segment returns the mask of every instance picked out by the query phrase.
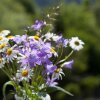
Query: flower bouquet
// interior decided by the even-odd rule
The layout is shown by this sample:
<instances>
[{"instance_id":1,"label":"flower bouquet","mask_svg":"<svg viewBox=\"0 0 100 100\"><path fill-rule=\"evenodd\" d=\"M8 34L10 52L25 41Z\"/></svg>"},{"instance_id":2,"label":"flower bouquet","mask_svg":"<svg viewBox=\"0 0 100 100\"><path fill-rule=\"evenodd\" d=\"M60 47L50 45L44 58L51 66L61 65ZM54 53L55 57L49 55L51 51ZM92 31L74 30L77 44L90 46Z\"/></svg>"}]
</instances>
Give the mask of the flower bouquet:
<instances>
[{"instance_id":1,"label":"flower bouquet","mask_svg":"<svg viewBox=\"0 0 100 100\"><path fill-rule=\"evenodd\" d=\"M6 88L9 84L10 85L14 87L14 91L13 92L16 100L51 100L50 95L48 94L50 89L53 90L59 90L72 96L74 95L58 86L58 80L62 80L62 76L65 76L63 69L65 68L67 69L71 69L74 62L74 60L68 60L68 59L72 54L74 51L78 51L83 48L84 42L83 42L77 37L73 37L70 39L65 39L62 35L62 34L57 35L51 31L47 30L47 32L44 32L44 29L49 25L46 21L42 20L36 20L35 23L26 30L25 34L12 36L10 31L8 30L4 30L0 32L0 67L3 72L9 77L10 81L6 82L4 85L3 90L4 100L6 100ZM69 54L64 55L63 49L67 51L68 47L72 51L68 53ZM31 33L33 35L28 35Z\"/></svg>"}]
</instances>

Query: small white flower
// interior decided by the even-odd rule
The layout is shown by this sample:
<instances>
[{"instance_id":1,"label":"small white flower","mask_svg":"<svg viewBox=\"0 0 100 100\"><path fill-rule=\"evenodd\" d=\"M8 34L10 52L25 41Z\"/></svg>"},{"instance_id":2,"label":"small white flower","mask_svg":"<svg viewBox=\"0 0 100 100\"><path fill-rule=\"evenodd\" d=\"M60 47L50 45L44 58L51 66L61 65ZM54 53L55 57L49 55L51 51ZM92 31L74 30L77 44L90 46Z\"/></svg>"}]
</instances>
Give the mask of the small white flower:
<instances>
[{"instance_id":1,"label":"small white flower","mask_svg":"<svg viewBox=\"0 0 100 100\"><path fill-rule=\"evenodd\" d=\"M61 68L57 68L59 69L56 69L55 74L54 72L53 77L59 79L57 80L61 79L62 81L62 75L64 75L65 77L65 75L62 69Z\"/></svg>"},{"instance_id":2,"label":"small white flower","mask_svg":"<svg viewBox=\"0 0 100 100\"><path fill-rule=\"evenodd\" d=\"M16 77L18 80L19 81L20 81L24 80L29 81L29 80L33 74L32 68L31 70L30 68L25 66L25 67L19 69L21 70L17 70Z\"/></svg>"},{"instance_id":3,"label":"small white flower","mask_svg":"<svg viewBox=\"0 0 100 100\"><path fill-rule=\"evenodd\" d=\"M8 43L8 41L9 39L5 37L0 35L0 41L1 45L3 43Z\"/></svg>"},{"instance_id":4,"label":"small white flower","mask_svg":"<svg viewBox=\"0 0 100 100\"><path fill-rule=\"evenodd\" d=\"M9 30L8 30L4 30L0 32L0 35L2 36L6 36L11 33L10 32Z\"/></svg>"},{"instance_id":5,"label":"small white flower","mask_svg":"<svg viewBox=\"0 0 100 100\"><path fill-rule=\"evenodd\" d=\"M77 50L78 51L82 49L84 44L83 40L82 42L78 37L72 37L70 41L69 40L69 45L73 50Z\"/></svg>"},{"instance_id":6,"label":"small white flower","mask_svg":"<svg viewBox=\"0 0 100 100\"><path fill-rule=\"evenodd\" d=\"M5 43L3 42L7 43L9 40L9 39L5 37L11 32L8 30L4 30L0 32L0 43Z\"/></svg>"},{"instance_id":7,"label":"small white flower","mask_svg":"<svg viewBox=\"0 0 100 100\"><path fill-rule=\"evenodd\" d=\"M13 49L15 47L10 47L12 48L7 48L6 52L6 56L7 62L11 61L11 62L16 58L17 58L18 51Z\"/></svg>"},{"instance_id":8,"label":"small white flower","mask_svg":"<svg viewBox=\"0 0 100 100\"><path fill-rule=\"evenodd\" d=\"M62 36L59 36L55 34L52 38L54 40L52 41L56 41L55 42L59 40Z\"/></svg>"},{"instance_id":9,"label":"small white flower","mask_svg":"<svg viewBox=\"0 0 100 100\"><path fill-rule=\"evenodd\" d=\"M4 58L0 58L0 68L4 67L5 61L5 59Z\"/></svg>"},{"instance_id":10,"label":"small white flower","mask_svg":"<svg viewBox=\"0 0 100 100\"><path fill-rule=\"evenodd\" d=\"M55 34L49 32L44 35L45 39L44 41L49 40L50 41L54 35Z\"/></svg>"},{"instance_id":11,"label":"small white flower","mask_svg":"<svg viewBox=\"0 0 100 100\"><path fill-rule=\"evenodd\" d=\"M7 43L4 42L0 44L0 52L5 52L8 47L7 48Z\"/></svg>"},{"instance_id":12,"label":"small white flower","mask_svg":"<svg viewBox=\"0 0 100 100\"><path fill-rule=\"evenodd\" d=\"M62 37L60 36L59 36L53 33L47 32L49 33L47 33L44 35L45 39L44 41L49 40L50 41L51 40L56 41L60 39Z\"/></svg>"}]
</instances>

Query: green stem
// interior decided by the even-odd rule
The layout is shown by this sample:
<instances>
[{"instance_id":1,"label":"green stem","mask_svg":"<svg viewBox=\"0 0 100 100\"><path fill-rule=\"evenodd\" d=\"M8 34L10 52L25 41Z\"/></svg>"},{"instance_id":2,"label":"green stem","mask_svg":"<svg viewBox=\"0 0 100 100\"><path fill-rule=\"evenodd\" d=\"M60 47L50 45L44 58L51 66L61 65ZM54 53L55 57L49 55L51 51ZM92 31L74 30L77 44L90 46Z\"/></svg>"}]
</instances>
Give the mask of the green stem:
<instances>
[{"instance_id":1,"label":"green stem","mask_svg":"<svg viewBox=\"0 0 100 100\"><path fill-rule=\"evenodd\" d=\"M55 63L55 64L59 61L62 56L63 52L63 47L61 45L61 53L56 62Z\"/></svg>"},{"instance_id":2,"label":"green stem","mask_svg":"<svg viewBox=\"0 0 100 100\"><path fill-rule=\"evenodd\" d=\"M67 60L72 54L73 53L73 49L68 55L69 56L67 56L62 60L61 60L56 64L60 64Z\"/></svg>"},{"instance_id":3,"label":"green stem","mask_svg":"<svg viewBox=\"0 0 100 100\"><path fill-rule=\"evenodd\" d=\"M13 78L13 72L12 68L9 64L8 62L6 65L6 71L8 71L11 79L12 76Z\"/></svg>"},{"instance_id":4,"label":"green stem","mask_svg":"<svg viewBox=\"0 0 100 100\"><path fill-rule=\"evenodd\" d=\"M13 74L15 74L17 70L16 70L15 66L16 67L14 63L11 62L11 65L13 70Z\"/></svg>"},{"instance_id":5,"label":"green stem","mask_svg":"<svg viewBox=\"0 0 100 100\"><path fill-rule=\"evenodd\" d=\"M8 72L2 68L1 70L9 77L10 80L10 76Z\"/></svg>"}]
</instances>

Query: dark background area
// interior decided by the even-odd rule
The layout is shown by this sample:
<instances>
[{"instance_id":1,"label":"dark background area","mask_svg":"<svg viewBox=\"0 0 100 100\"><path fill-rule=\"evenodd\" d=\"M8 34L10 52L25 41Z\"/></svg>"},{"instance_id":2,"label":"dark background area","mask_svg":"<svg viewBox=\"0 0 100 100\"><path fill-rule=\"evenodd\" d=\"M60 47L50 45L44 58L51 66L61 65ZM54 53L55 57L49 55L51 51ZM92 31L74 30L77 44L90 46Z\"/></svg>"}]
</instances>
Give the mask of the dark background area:
<instances>
[{"instance_id":1,"label":"dark background area","mask_svg":"<svg viewBox=\"0 0 100 100\"><path fill-rule=\"evenodd\" d=\"M69 38L75 36L77 36L81 38L85 43L84 49L78 52L75 52L74 54L69 60L73 58L75 61L74 65L72 70L64 70L65 74L66 72L66 77L63 77L63 80L58 82L60 83L58 85L74 94L74 97L69 96L59 91L50 94L52 99L53 100L99 100L100 98L100 0L66 0L66 1L60 9L60 15L55 19L58 19L54 22L55 30L56 33L62 32L65 38ZM24 28L33 24L33 23L35 19L43 17L43 15L44 11L48 10L48 7L55 5L56 1L58 4L58 0L31 0L1 0L0 3L0 30L7 29L11 30L13 35L14 34L23 34L24 32ZM0 100L2 100L2 87L4 83L8 80L7 76L1 71L0 72ZM12 100L9 95L7 100ZM8 90L11 90L9 89L13 87L8 87L7 91ZM47 13L51 13L53 12L49 12Z\"/></svg>"}]
</instances>

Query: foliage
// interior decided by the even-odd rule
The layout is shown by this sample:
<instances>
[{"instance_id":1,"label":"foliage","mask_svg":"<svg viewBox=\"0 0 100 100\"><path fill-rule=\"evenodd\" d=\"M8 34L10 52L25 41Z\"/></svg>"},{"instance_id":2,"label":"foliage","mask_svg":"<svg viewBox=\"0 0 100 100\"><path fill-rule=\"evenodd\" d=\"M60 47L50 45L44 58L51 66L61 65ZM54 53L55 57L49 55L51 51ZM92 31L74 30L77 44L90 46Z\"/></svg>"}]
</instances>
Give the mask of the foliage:
<instances>
[{"instance_id":1,"label":"foliage","mask_svg":"<svg viewBox=\"0 0 100 100\"><path fill-rule=\"evenodd\" d=\"M63 32L63 34L65 37L78 36L85 41L85 48L80 53L76 54L75 55L75 63L71 72L67 73L69 75L67 79L64 79L63 83L62 81L61 83L63 87L71 91L76 95L74 97L70 97L58 92L53 94L50 95L52 95L52 99L57 100L67 100L65 99L72 100L79 100L77 99L81 100L85 98L99 98L100 96L100 79L99 81L100 75L100 62L99 64L100 58L100 44L99 46L100 40L100 5L100 0L94 0L97 2L93 4L87 3L87 1L89 0L84 0L83 4L79 5L80 4L68 4L61 8L61 13L59 17L58 15L58 19L60 19L55 22L56 30L54 31L59 32ZM0 5L0 30L5 29L9 29L13 31L14 33L18 33L23 27L27 27L24 25L29 25L33 22L33 18L38 15L33 16L35 12L34 11L35 8L32 7L31 11L27 10L25 10L27 6L23 6L21 2L18 1L25 1L23 0L1 0ZM28 13L28 11L31 12L32 10L32 14ZM30 7L30 5L33 3L28 3ZM30 0L24 0L28 2ZM42 12L43 8L40 12Z\"/></svg>"},{"instance_id":2,"label":"foliage","mask_svg":"<svg viewBox=\"0 0 100 100\"><path fill-rule=\"evenodd\" d=\"M55 22L56 30L54 31L58 32L62 32L62 30L65 37L78 36L85 41L85 46L84 50L79 53L80 54L75 54L75 65L74 63L72 74L69 79L71 80L68 80L66 79L62 82L64 82L63 86L65 87L65 86L69 88L70 92L72 92L76 94L76 100L82 98L96 98L100 97L99 95L100 91L100 81L98 77L99 77L100 69L100 65L99 61L100 57L100 45L99 47L100 39L100 16L99 18L100 12L100 8L99 4L95 3L96 4L92 5L88 3L88 5L84 3L81 5L79 5L74 3L72 4L68 4L61 8L61 14L58 19L60 19ZM63 99L70 98L65 95L65 96L61 98L65 98ZM75 100L75 98L71 98L69 99ZM75 85L76 83L77 85L77 86ZM76 89L78 90L73 90ZM59 100L61 99L56 99ZM53 99L55 100L55 98ZM65 82L66 81L66 84ZM72 84L74 85L71 85ZM78 91L80 92L77 92Z\"/></svg>"},{"instance_id":3,"label":"foliage","mask_svg":"<svg viewBox=\"0 0 100 100\"><path fill-rule=\"evenodd\" d=\"M33 21L34 16L32 15L36 14L35 10L36 11L35 7L36 8L34 4L33 0L26 0L28 1L24 0L1 0L0 3L0 30L7 29L11 29L12 32L17 33L19 32L20 33L23 28L27 27L27 25L30 25Z\"/></svg>"}]
</instances>

